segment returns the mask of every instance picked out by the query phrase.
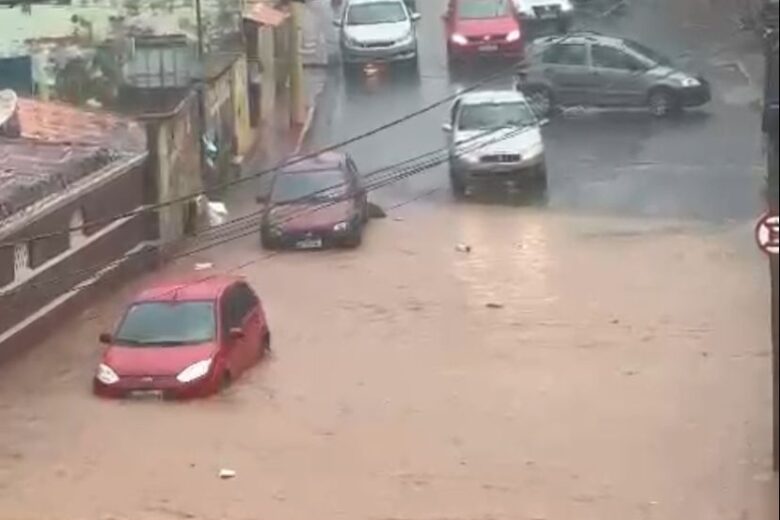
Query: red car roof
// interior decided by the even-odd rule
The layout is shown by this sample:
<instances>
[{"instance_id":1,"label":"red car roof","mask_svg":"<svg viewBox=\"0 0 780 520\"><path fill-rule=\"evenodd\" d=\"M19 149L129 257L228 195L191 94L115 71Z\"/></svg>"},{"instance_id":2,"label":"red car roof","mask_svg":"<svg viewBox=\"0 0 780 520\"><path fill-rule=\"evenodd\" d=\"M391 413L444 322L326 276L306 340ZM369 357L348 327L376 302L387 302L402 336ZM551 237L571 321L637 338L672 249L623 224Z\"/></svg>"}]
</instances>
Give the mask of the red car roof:
<instances>
[{"instance_id":1,"label":"red car roof","mask_svg":"<svg viewBox=\"0 0 780 520\"><path fill-rule=\"evenodd\" d=\"M201 276L183 280L167 281L155 284L142 290L136 297L134 301L192 301L215 300L229 286L240 281L244 281L242 277L226 275L216 275L211 277Z\"/></svg>"}]
</instances>

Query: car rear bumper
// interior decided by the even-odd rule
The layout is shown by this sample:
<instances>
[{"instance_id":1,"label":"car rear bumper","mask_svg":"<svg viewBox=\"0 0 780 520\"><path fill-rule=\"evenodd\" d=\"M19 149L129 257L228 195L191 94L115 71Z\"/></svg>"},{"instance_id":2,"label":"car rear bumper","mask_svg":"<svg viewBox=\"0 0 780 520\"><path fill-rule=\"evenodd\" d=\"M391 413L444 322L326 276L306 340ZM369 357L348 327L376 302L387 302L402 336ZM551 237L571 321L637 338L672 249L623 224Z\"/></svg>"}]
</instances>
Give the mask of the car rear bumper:
<instances>
[{"instance_id":1,"label":"car rear bumper","mask_svg":"<svg viewBox=\"0 0 780 520\"><path fill-rule=\"evenodd\" d=\"M522 59L524 56L524 44L519 40L515 42L469 43L464 45L460 45L452 43L449 48L449 53L451 57L459 59L474 58L488 58L493 57Z\"/></svg>"}]
</instances>

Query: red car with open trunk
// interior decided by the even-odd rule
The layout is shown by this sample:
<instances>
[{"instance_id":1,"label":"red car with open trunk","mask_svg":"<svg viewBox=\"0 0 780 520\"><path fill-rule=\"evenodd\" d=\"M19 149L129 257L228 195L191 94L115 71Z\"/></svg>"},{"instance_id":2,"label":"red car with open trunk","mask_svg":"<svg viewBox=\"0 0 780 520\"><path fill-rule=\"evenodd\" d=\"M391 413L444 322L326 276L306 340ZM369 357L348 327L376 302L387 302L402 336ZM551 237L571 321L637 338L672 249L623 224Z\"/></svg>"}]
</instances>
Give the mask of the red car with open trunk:
<instances>
[{"instance_id":1,"label":"red car with open trunk","mask_svg":"<svg viewBox=\"0 0 780 520\"><path fill-rule=\"evenodd\" d=\"M94 393L107 397L189 398L203 396L217 392L255 364L270 350L270 332L261 302L249 285L240 277L219 275L186 281L158 284L141 291L129 306L113 334L101 334L100 341L107 345L93 382Z\"/></svg>"},{"instance_id":2,"label":"red car with open trunk","mask_svg":"<svg viewBox=\"0 0 780 520\"><path fill-rule=\"evenodd\" d=\"M524 38L519 17L511 0L449 0L448 10L443 17L446 27L448 62L453 63L468 59L490 57L500 57L520 60L524 55Z\"/></svg>"}]
</instances>

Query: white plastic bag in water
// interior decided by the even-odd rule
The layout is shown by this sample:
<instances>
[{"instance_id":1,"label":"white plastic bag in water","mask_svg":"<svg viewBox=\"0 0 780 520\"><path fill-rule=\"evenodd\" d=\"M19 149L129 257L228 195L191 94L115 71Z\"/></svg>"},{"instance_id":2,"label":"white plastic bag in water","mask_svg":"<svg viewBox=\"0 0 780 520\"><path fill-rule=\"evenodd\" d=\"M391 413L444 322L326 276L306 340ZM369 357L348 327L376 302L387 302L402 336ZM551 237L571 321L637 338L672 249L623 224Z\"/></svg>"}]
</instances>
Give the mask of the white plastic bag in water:
<instances>
[{"instance_id":1,"label":"white plastic bag in water","mask_svg":"<svg viewBox=\"0 0 780 520\"><path fill-rule=\"evenodd\" d=\"M224 203L218 202L213 202L209 201L207 205L208 217L209 225L212 227L219 226L225 223L228 216L228 212L226 207Z\"/></svg>"}]
</instances>

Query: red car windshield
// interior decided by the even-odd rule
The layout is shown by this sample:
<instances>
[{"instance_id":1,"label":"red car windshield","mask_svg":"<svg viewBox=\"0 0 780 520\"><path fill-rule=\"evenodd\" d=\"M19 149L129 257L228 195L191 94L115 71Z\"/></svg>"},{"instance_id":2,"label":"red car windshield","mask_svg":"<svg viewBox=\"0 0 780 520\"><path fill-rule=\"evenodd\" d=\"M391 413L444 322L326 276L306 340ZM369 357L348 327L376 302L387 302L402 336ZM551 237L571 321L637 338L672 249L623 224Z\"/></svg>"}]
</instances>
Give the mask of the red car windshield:
<instances>
[{"instance_id":1,"label":"red car windshield","mask_svg":"<svg viewBox=\"0 0 780 520\"><path fill-rule=\"evenodd\" d=\"M503 18L509 14L508 0L461 0L458 6L458 17L461 19L480 19Z\"/></svg>"},{"instance_id":2,"label":"red car windshield","mask_svg":"<svg viewBox=\"0 0 780 520\"><path fill-rule=\"evenodd\" d=\"M125 346L168 346L197 344L214 341L216 327L214 306L212 302L195 301L197 302L150 302L138 303L131 306L118 330L114 343Z\"/></svg>"},{"instance_id":3,"label":"red car windshield","mask_svg":"<svg viewBox=\"0 0 780 520\"><path fill-rule=\"evenodd\" d=\"M343 172L337 170L333 171L325 171L290 173L282 173L278 175L274 183L271 195L271 202L276 204L293 203L304 203L308 201L327 200L332 200L344 197L347 192L346 180Z\"/></svg>"}]
</instances>

